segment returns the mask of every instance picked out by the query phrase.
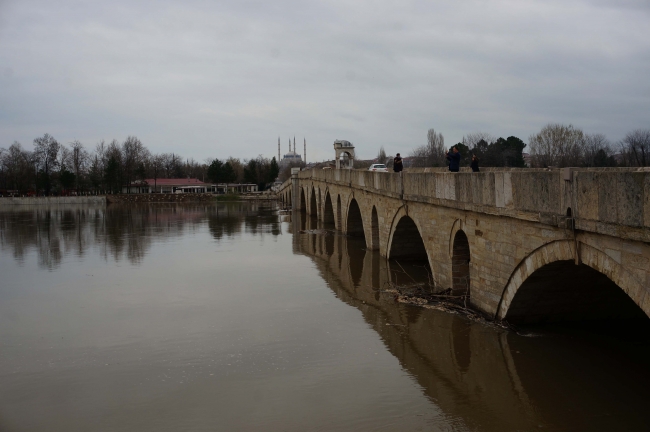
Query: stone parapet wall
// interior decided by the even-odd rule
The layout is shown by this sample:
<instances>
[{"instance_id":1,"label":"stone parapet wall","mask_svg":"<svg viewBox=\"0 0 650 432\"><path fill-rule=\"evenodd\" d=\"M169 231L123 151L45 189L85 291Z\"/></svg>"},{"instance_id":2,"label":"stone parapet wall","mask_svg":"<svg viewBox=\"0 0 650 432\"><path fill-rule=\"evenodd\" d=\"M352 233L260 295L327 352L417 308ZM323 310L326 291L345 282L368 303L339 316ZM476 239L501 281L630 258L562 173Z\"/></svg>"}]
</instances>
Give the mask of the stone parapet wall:
<instances>
[{"instance_id":1,"label":"stone parapet wall","mask_svg":"<svg viewBox=\"0 0 650 432\"><path fill-rule=\"evenodd\" d=\"M427 203L447 207L538 222L562 228L570 227L572 223L579 229L643 241L650 242L650 169L613 168L607 169L527 169L505 168L488 170L478 173L465 172L453 173L428 168L415 171L406 171L402 174L369 172L361 170L306 170L299 173L298 178L302 181L311 180L344 186L406 201ZM566 222L568 218L575 218L574 222Z\"/></svg>"}]
</instances>

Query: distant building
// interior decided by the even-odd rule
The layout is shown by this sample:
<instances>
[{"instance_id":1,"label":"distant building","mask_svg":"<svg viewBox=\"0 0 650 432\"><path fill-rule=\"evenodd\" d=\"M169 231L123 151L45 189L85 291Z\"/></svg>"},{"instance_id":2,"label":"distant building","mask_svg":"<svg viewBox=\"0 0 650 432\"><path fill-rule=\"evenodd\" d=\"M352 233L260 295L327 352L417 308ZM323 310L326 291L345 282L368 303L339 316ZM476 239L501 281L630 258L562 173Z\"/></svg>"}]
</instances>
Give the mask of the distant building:
<instances>
[{"instance_id":1,"label":"distant building","mask_svg":"<svg viewBox=\"0 0 650 432\"><path fill-rule=\"evenodd\" d=\"M294 136L293 145L293 149L292 151L291 140L289 140L289 152L285 154L280 159L280 138L278 138L278 163L280 170L288 166L298 166L305 162L306 162L306 138L304 141L304 156L296 152L296 147L295 138Z\"/></svg>"},{"instance_id":2,"label":"distant building","mask_svg":"<svg viewBox=\"0 0 650 432\"><path fill-rule=\"evenodd\" d=\"M253 193L258 191L258 184L220 183L216 184L206 183L194 178L182 178L180 179L148 179L132 182L129 188L123 187L122 193L220 193Z\"/></svg>"},{"instance_id":3,"label":"distant building","mask_svg":"<svg viewBox=\"0 0 650 432\"><path fill-rule=\"evenodd\" d=\"M333 145L335 152L335 157L336 169L352 169L354 165L355 152L354 151L355 147L352 143L346 140L335 140Z\"/></svg>"}]
</instances>

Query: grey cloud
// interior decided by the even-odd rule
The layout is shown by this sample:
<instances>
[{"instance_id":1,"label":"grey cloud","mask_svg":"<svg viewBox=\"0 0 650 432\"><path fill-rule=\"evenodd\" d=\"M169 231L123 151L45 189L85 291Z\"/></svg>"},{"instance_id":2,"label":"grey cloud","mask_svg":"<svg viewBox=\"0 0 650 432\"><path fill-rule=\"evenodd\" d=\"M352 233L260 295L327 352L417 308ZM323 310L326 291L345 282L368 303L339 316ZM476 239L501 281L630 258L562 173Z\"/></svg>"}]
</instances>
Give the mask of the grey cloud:
<instances>
[{"instance_id":1,"label":"grey cloud","mask_svg":"<svg viewBox=\"0 0 650 432\"><path fill-rule=\"evenodd\" d=\"M565 2L498 1L484 2L295 2L113 2L94 4L78 2L5 2L0 7L0 76L0 146L6 147L16 139L26 144L47 131L65 143L76 138L91 146L99 140L137 135L154 151L176 151L199 160L206 157L274 155L279 133L285 142L289 136L307 136L310 156L320 159L331 156L331 142L337 138L354 141L363 157L373 156L382 144L390 152L406 152L425 141L427 128L435 127L451 144L470 131L484 130L497 136L516 135L525 140L548 122L566 122L619 140L627 130L647 126L650 103L650 85L645 77L650 61L650 34L644 2Z\"/></svg>"}]
</instances>

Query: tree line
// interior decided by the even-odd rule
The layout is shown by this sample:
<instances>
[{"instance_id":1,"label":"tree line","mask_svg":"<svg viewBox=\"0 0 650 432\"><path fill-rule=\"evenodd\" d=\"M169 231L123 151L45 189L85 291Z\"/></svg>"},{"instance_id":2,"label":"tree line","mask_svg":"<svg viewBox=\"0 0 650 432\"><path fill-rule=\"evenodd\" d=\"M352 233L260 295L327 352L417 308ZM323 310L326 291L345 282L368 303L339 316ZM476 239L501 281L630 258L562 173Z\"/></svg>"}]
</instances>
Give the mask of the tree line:
<instances>
[{"instance_id":1,"label":"tree line","mask_svg":"<svg viewBox=\"0 0 650 432\"><path fill-rule=\"evenodd\" d=\"M208 159L203 162L183 158L174 153L152 153L136 136L130 136L121 143L115 139L110 142L100 141L92 150L88 150L81 142L76 140L66 145L59 142L47 133L33 140L33 149L26 149L17 141L7 148L0 148L0 189L6 193L43 195L64 194L74 191L78 194L122 193L123 188L137 181L148 179L183 178L192 177L206 182L255 183L261 191L278 176L277 160L262 157L246 160L230 157L224 160Z\"/></svg>"},{"instance_id":2,"label":"tree line","mask_svg":"<svg viewBox=\"0 0 650 432\"><path fill-rule=\"evenodd\" d=\"M446 157L447 152L454 147L458 148L462 160L467 166L473 154L480 159L480 165L486 167L583 167L650 166L650 129L638 129L628 133L620 142L612 143L604 134L588 134L572 125L548 124L538 133L530 135L528 145L518 137L498 138L484 132L471 133L463 137L462 141L446 148L443 135L430 128L427 134L427 144L415 148L410 155L410 167L441 167L448 164ZM530 159L525 161L523 151L528 146ZM382 148L377 159L387 160Z\"/></svg>"}]
</instances>

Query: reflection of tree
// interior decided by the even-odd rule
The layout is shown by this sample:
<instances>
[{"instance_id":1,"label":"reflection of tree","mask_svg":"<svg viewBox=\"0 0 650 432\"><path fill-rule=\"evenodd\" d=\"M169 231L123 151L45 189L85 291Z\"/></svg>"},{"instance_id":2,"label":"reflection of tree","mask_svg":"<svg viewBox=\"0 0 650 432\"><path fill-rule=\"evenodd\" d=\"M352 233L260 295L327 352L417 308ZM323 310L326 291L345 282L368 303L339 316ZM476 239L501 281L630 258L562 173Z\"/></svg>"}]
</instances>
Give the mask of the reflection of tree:
<instances>
[{"instance_id":1,"label":"reflection of tree","mask_svg":"<svg viewBox=\"0 0 650 432\"><path fill-rule=\"evenodd\" d=\"M72 253L81 258L89 247L97 248L104 259L111 258L116 261L127 260L134 265L142 262L153 242L157 239L182 236L187 229L195 229L205 224L214 238L218 241L225 236L231 237L244 230L256 234L280 235L280 223L273 204L264 205L253 203L231 202L214 204L126 205L112 205L105 207L68 206L64 208L39 206L19 207L0 212L0 250L11 250L16 261L22 262L31 249L37 252L40 267L51 269L59 267L64 257Z\"/></svg>"}]
</instances>

